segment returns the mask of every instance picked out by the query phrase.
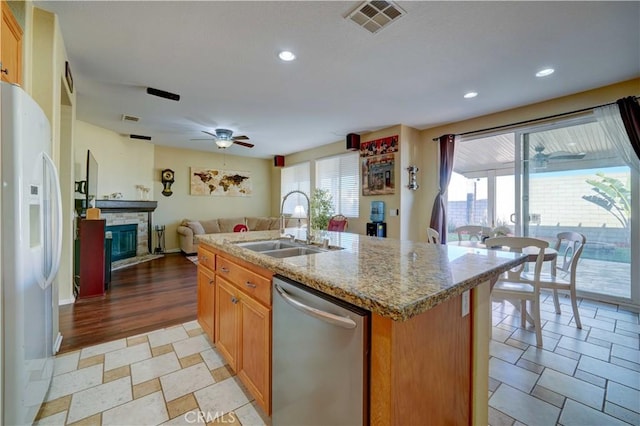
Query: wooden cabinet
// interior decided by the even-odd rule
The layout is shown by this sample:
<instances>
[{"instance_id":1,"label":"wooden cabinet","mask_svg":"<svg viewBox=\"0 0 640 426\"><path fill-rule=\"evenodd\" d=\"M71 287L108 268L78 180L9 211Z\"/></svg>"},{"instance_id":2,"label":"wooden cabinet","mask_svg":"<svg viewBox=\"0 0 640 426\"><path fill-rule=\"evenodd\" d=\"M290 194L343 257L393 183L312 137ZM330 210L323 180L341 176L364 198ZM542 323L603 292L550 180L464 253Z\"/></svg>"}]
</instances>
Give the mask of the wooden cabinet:
<instances>
[{"instance_id":1,"label":"wooden cabinet","mask_svg":"<svg viewBox=\"0 0 640 426\"><path fill-rule=\"evenodd\" d=\"M197 318L200 325L209 338L211 342L215 342L214 335L215 283L215 254L203 247L199 247L198 252L198 272L197 277L198 283L197 292L198 290Z\"/></svg>"},{"instance_id":2,"label":"wooden cabinet","mask_svg":"<svg viewBox=\"0 0 640 426\"><path fill-rule=\"evenodd\" d=\"M2 81L18 84L22 84L22 36L23 32L6 1L1 0L1 10L2 18L0 24L0 77Z\"/></svg>"},{"instance_id":3,"label":"wooden cabinet","mask_svg":"<svg viewBox=\"0 0 640 426\"><path fill-rule=\"evenodd\" d=\"M240 321L239 334L241 345L239 352L239 363L241 367L238 371L238 375L258 402L268 414L270 414L271 366L271 309L264 306L248 297L240 297Z\"/></svg>"},{"instance_id":4,"label":"wooden cabinet","mask_svg":"<svg viewBox=\"0 0 640 426\"><path fill-rule=\"evenodd\" d=\"M232 285L222 278L218 276L216 284L216 339L215 343L218 350L225 358L232 369L237 372L239 365L238 361L239 341L239 335L238 328L240 320L239 301L239 291Z\"/></svg>"},{"instance_id":5,"label":"wooden cabinet","mask_svg":"<svg viewBox=\"0 0 640 426\"><path fill-rule=\"evenodd\" d=\"M267 414L271 413L271 289L272 272L225 254L216 253L215 332L215 341L216 347Z\"/></svg>"},{"instance_id":6,"label":"wooden cabinet","mask_svg":"<svg viewBox=\"0 0 640 426\"><path fill-rule=\"evenodd\" d=\"M105 220L92 220L80 219L78 227L79 270L78 273L78 298L82 298L99 296L103 296L105 292Z\"/></svg>"}]
</instances>

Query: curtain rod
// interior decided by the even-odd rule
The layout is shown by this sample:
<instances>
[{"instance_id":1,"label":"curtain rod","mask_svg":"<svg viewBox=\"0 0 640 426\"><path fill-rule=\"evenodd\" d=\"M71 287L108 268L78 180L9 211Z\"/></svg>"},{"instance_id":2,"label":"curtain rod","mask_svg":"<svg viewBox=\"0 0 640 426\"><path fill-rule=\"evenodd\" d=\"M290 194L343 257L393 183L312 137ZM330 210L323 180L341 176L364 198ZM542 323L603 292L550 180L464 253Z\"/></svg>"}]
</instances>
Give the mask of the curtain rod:
<instances>
[{"instance_id":1,"label":"curtain rod","mask_svg":"<svg viewBox=\"0 0 640 426\"><path fill-rule=\"evenodd\" d=\"M521 125L528 124L551 119L556 118L577 114L591 110L601 107L616 104L616 102L611 102L604 104L595 106L572 111L568 112L551 115L534 119L526 120L518 122L497 126L456 134L456 136L465 136L478 133L482 133ZM439 138L433 138L432 140L437 142L441 139ZM634 99L638 100L638 97L634 97Z\"/></svg>"}]
</instances>

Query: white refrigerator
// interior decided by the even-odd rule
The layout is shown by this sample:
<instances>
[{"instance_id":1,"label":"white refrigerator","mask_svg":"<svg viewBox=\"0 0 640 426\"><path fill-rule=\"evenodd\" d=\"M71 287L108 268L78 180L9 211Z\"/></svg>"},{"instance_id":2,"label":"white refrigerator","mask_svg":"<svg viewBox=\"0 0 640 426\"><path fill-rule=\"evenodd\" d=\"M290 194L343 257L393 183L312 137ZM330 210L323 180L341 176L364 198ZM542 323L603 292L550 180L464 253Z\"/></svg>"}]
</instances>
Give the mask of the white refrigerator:
<instances>
[{"instance_id":1,"label":"white refrigerator","mask_svg":"<svg viewBox=\"0 0 640 426\"><path fill-rule=\"evenodd\" d=\"M53 336L53 299L55 280L60 261L62 237L62 216L59 180L55 166L51 159L51 130L46 116L37 103L20 87L0 81L0 147L2 187L0 194L1 209L0 250L1 285L0 289L1 377L2 384L1 393L2 400L0 424L9 425L32 424L49 388L53 371L53 356L59 347L61 335Z\"/></svg>"}]
</instances>

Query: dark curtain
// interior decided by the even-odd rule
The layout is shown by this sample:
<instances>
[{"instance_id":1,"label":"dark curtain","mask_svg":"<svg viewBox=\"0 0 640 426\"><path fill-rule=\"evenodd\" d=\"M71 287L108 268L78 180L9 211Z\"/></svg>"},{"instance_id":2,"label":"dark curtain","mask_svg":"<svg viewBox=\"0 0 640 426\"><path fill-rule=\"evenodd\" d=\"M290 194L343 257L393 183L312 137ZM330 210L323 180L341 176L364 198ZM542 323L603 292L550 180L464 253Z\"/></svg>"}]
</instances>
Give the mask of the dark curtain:
<instances>
[{"instance_id":1,"label":"dark curtain","mask_svg":"<svg viewBox=\"0 0 640 426\"><path fill-rule=\"evenodd\" d=\"M617 105L619 106L620 114L633 149L640 160L640 106L635 97L627 97L618 100Z\"/></svg>"},{"instance_id":2,"label":"dark curtain","mask_svg":"<svg viewBox=\"0 0 640 426\"><path fill-rule=\"evenodd\" d=\"M430 227L436 230L440 233L441 244L447 244L447 224L446 215L445 196L453 170L454 153L455 145L455 135L450 134L439 137L440 166L439 173L439 191L434 201L430 223Z\"/></svg>"}]
</instances>

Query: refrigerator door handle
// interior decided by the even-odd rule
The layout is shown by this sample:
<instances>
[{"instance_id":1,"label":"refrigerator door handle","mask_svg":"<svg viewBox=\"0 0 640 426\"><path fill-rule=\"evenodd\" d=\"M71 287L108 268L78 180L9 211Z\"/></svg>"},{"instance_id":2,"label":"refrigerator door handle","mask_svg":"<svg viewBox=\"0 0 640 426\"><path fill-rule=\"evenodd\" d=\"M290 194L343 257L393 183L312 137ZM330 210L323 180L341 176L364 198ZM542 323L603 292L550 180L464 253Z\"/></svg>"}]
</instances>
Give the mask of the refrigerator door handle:
<instances>
[{"instance_id":1,"label":"refrigerator door handle","mask_svg":"<svg viewBox=\"0 0 640 426\"><path fill-rule=\"evenodd\" d=\"M42 155L47 165L46 169L51 181L54 183L53 194L52 214L55 214L55 221L56 233L52 243L52 258L51 269L45 280L44 286L45 288L52 283L59 269L62 249L63 224L62 215L61 190L57 170L55 165L49 155L43 152Z\"/></svg>"},{"instance_id":2,"label":"refrigerator door handle","mask_svg":"<svg viewBox=\"0 0 640 426\"><path fill-rule=\"evenodd\" d=\"M356 328L357 324L350 318L337 315L306 305L296 300L288 294L281 287L274 283L274 288L283 299L289 304L302 312L326 322L343 328L350 329Z\"/></svg>"}]
</instances>

